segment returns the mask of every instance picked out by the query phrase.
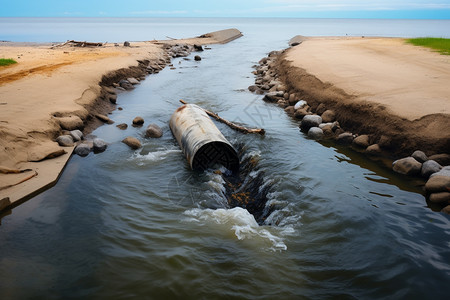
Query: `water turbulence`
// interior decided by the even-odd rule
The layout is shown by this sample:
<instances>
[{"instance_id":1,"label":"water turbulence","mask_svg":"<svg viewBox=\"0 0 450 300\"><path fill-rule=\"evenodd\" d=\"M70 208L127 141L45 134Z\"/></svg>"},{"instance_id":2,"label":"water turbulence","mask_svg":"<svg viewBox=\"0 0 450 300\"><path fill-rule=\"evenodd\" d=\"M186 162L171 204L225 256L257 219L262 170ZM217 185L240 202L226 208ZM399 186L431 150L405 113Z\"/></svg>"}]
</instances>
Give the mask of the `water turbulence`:
<instances>
[{"instance_id":1,"label":"water turbulence","mask_svg":"<svg viewBox=\"0 0 450 300\"><path fill-rule=\"evenodd\" d=\"M267 199L267 195L270 189L270 185L264 184L263 172L257 169L257 163L258 161L256 157L246 153L244 145L239 145L239 151L237 151L223 135L208 116L203 109L196 105L190 104L186 104L177 109L172 116L170 122L170 127L173 134L178 142L193 170L203 170L216 169L214 173L221 176L224 189L221 189L226 200L228 208L240 207L245 209L253 215L258 224L263 224L272 209L266 208ZM224 166L225 170L219 167Z\"/></svg>"}]
</instances>

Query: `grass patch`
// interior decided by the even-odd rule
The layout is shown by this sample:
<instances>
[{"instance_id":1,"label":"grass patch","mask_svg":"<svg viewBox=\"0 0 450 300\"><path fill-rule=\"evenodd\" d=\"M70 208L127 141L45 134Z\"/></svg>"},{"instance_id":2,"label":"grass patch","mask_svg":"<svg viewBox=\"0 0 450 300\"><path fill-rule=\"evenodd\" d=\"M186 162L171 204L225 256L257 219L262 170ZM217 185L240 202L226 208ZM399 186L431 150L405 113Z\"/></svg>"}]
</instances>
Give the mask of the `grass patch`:
<instances>
[{"instance_id":1,"label":"grass patch","mask_svg":"<svg viewBox=\"0 0 450 300\"><path fill-rule=\"evenodd\" d=\"M12 59L8 59L0 58L0 66L6 66L17 63L16 61Z\"/></svg>"},{"instance_id":2,"label":"grass patch","mask_svg":"<svg viewBox=\"0 0 450 300\"><path fill-rule=\"evenodd\" d=\"M406 42L417 46L421 46L430 48L444 55L450 55L450 39L442 38L434 38L427 37L423 38L418 38L408 39Z\"/></svg>"}]
</instances>

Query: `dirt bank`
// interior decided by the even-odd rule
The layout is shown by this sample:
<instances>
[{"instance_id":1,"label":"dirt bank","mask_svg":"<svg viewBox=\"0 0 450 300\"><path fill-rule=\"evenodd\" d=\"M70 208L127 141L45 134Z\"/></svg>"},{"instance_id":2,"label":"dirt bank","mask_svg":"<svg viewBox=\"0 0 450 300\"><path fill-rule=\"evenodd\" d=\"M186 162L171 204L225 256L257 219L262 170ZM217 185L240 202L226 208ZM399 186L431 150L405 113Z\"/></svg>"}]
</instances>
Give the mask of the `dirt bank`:
<instances>
[{"instance_id":1,"label":"dirt bank","mask_svg":"<svg viewBox=\"0 0 450 300\"><path fill-rule=\"evenodd\" d=\"M326 108L334 110L342 127L354 133L371 135L371 143L378 143L383 135L383 149L393 156L408 156L415 150L420 149L429 155L437 153L450 153L450 94L447 89L450 78L450 60L448 56L443 56L426 49L406 44L403 39L377 38L308 38L299 45L287 50L278 61L278 74L289 90L296 93L310 104L313 109L321 103L325 104Z\"/></svg>"}]
</instances>

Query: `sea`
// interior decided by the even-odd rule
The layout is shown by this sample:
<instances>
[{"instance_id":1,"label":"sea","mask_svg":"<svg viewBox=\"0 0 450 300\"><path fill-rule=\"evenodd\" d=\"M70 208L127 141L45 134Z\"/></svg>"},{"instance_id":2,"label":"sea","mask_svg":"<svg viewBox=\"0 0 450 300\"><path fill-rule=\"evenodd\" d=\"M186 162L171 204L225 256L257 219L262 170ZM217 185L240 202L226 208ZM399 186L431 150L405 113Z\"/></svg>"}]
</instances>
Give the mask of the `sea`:
<instances>
[{"instance_id":1,"label":"sea","mask_svg":"<svg viewBox=\"0 0 450 300\"><path fill-rule=\"evenodd\" d=\"M426 201L420 180L398 175L382 162L371 159L358 151L329 142L317 142L309 139L298 128L298 122L288 117L282 109L249 92L246 88L254 83L253 66L271 51L287 48L289 39L296 35L319 36L450 37L450 20L329 19L239 18L0 18L0 40L17 42L60 43L69 40L117 43L191 37L218 30L237 27L244 36L225 45L211 45L209 50L172 60L173 67L149 76L131 92L119 92L117 102L122 109L113 111L109 116L115 123L97 128L90 136L101 138L108 143L107 151L85 157L73 156L56 185L0 216L0 299L382 299L448 299L450 271L450 217ZM241 175L242 195L255 194L264 199L263 218L255 218L246 208L230 206L227 196L228 183L222 175L226 170L192 171L171 132L168 123L173 112L180 106L179 99L205 107L227 119L266 130L266 136L241 134L220 123L215 124L239 152L242 162L251 162ZM145 138L145 124L158 124L164 131L161 139ZM146 120L143 128L130 126L125 130L118 130L116 123L130 123L138 115ZM142 149L132 150L121 142L128 135L142 140ZM193 55L201 55L202 61L194 61Z\"/></svg>"}]
</instances>

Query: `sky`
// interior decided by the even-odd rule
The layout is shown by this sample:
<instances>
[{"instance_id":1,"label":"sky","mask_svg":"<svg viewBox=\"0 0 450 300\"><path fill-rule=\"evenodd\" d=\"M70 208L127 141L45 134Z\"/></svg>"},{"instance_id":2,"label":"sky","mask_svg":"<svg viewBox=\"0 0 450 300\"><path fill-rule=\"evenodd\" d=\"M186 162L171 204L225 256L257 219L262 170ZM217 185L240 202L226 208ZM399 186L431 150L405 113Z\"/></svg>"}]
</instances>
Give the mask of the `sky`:
<instances>
[{"instance_id":1,"label":"sky","mask_svg":"<svg viewBox=\"0 0 450 300\"><path fill-rule=\"evenodd\" d=\"M284 17L307 18L373 18L450 19L450 0L208 0L119 0L17 0L11 1L1 0L0 9L0 17Z\"/></svg>"}]
</instances>

